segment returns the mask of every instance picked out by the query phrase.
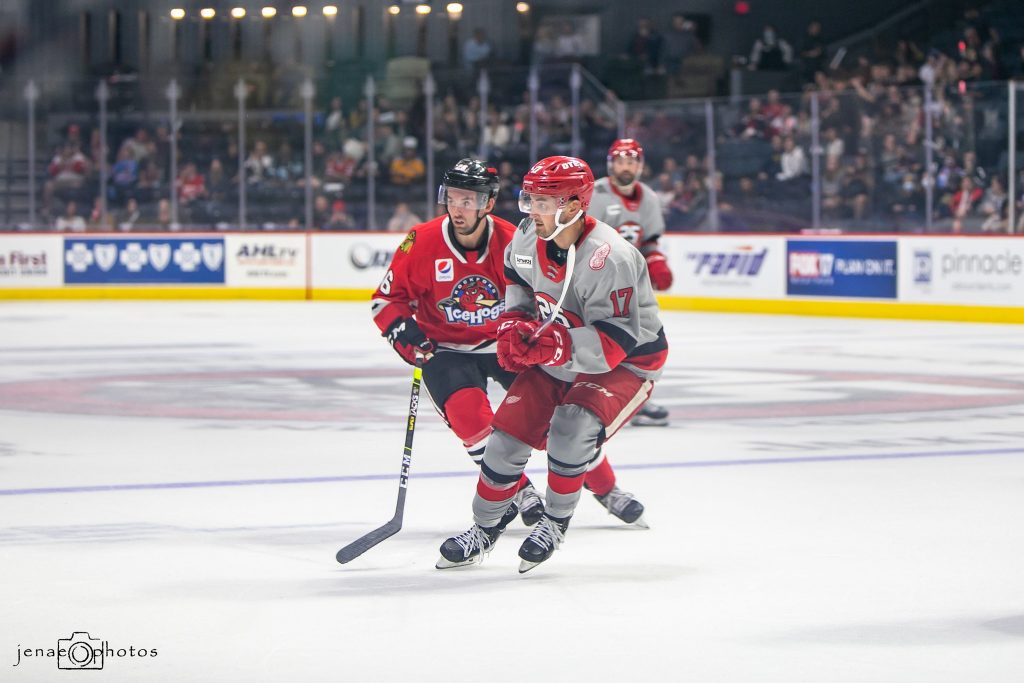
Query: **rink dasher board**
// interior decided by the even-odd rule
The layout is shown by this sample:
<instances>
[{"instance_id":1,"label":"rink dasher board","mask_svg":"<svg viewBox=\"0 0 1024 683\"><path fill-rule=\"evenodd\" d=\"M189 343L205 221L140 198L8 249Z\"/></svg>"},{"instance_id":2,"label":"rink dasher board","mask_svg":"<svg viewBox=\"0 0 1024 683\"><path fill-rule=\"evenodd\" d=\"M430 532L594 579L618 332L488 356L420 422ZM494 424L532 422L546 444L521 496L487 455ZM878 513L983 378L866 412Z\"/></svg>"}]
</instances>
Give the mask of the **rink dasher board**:
<instances>
[{"instance_id":1,"label":"rink dasher board","mask_svg":"<svg viewBox=\"0 0 1024 683\"><path fill-rule=\"evenodd\" d=\"M671 289L658 297L664 309L671 310L1024 323L1024 237L1002 236L805 235L668 235L660 241L676 278ZM392 254L407 235L375 232L335 233L206 233L0 233L0 299L213 299L366 300L388 270Z\"/></svg>"}]
</instances>

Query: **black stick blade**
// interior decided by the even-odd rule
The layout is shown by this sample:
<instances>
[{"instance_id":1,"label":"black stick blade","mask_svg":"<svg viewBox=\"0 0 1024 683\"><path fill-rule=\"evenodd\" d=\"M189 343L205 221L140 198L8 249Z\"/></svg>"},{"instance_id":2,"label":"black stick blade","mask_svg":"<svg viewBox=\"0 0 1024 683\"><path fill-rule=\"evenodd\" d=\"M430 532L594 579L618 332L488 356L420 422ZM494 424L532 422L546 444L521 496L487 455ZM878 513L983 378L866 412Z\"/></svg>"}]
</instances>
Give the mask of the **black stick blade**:
<instances>
[{"instance_id":1,"label":"black stick blade","mask_svg":"<svg viewBox=\"0 0 1024 683\"><path fill-rule=\"evenodd\" d=\"M336 555L336 560L341 564L345 564L358 557L374 546L394 535L401 529L401 521L393 519L384 525L352 542L339 550Z\"/></svg>"}]
</instances>

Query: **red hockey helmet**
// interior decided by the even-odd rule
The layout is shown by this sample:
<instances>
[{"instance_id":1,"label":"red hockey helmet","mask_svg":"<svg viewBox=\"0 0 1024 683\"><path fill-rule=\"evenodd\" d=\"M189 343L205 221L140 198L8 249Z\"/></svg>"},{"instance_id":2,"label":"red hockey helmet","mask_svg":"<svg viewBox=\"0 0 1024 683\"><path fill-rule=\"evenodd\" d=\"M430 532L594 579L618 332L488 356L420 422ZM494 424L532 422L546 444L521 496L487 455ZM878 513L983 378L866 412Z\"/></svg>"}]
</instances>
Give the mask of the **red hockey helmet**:
<instances>
[{"instance_id":1,"label":"red hockey helmet","mask_svg":"<svg viewBox=\"0 0 1024 683\"><path fill-rule=\"evenodd\" d=\"M616 139L610 147L608 151L607 158L609 165L615 156L622 156L636 158L641 164L644 160L644 152L642 146L635 140L630 138Z\"/></svg>"},{"instance_id":2,"label":"red hockey helmet","mask_svg":"<svg viewBox=\"0 0 1024 683\"><path fill-rule=\"evenodd\" d=\"M566 156L553 156L545 158L533 165L523 178L521 199L524 194L529 202L529 196L536 195L550 196L562 200L559 208L563 208L571 198L579 198L582 212L587 209L593 196L595 180L590 168L582 159Z\"/></svg>"}]
</instances>

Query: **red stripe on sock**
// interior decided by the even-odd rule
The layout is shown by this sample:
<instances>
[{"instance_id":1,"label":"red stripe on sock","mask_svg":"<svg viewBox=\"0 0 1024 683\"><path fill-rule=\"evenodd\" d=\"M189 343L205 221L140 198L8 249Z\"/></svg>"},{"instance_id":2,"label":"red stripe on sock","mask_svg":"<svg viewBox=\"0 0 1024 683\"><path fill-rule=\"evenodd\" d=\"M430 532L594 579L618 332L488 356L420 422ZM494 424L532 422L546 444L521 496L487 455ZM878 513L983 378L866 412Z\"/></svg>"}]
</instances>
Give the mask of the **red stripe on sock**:
<instances>
[{"instance_id":1,"label":"red stripe on sock","mask_svg":"<svg viewBox=\"0 0 1024 683\"><path fill-rule=\"evenodd\" d=\"M548 485L551 490L559 494L569 494L577 492L582 488L585 475L581 474L573 477L568 477L549 471L548 476Z\"/></svg>"},{"instance_id":2,"label":"red stripe on sock","mask_svg":"<svg viewBox=\"0 0 1024 683\"><path fill-rule=\"evenodd\" d=\"M477 490L477 494L482 498L490 502L500 502L512 499L515 495L518 486L518 482L508 487L502 488L496 488L484 481L482 477L478 479Z\"/></svg>"},{"instance_id":3,"label":"red stripe on sock","mask_svg":"<svg viewBox=\"0 0 1024 683\"><path fill-rule=\"evenodd\" d=\"M594 493L601 496L605 495L614 487L616 480L614 472L606 456L594 469L586 473L586 484L588 489Z\"/></svg>"}]
</instances>

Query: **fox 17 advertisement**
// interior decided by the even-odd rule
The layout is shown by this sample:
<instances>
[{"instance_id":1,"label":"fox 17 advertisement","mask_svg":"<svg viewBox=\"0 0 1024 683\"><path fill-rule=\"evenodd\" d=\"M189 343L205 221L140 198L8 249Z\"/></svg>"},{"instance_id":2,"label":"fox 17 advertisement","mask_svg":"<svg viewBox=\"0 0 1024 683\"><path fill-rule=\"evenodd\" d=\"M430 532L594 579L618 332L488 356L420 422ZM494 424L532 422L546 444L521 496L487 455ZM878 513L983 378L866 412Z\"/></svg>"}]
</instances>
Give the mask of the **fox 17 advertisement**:
<instances>
[{"instance_id":1,"label":"fox 17 advertisement","mask_svg":"<svg viewBox=\"0 0 1024 683\"><path fill-rule=\"evenodd\" d=\"M892 241L802 240L789 240L787 247L787 294L801 296L887 299L895 299L897 295L897 243Z\"/></svg>"}]
</instances>

